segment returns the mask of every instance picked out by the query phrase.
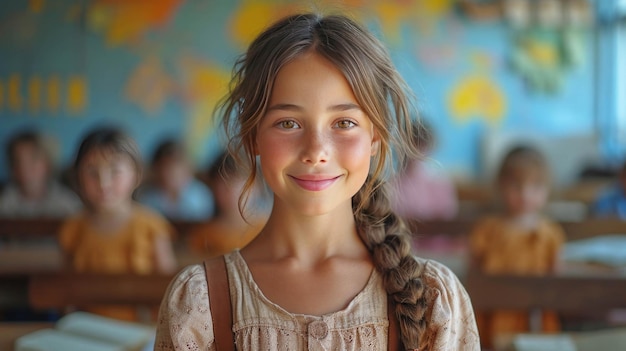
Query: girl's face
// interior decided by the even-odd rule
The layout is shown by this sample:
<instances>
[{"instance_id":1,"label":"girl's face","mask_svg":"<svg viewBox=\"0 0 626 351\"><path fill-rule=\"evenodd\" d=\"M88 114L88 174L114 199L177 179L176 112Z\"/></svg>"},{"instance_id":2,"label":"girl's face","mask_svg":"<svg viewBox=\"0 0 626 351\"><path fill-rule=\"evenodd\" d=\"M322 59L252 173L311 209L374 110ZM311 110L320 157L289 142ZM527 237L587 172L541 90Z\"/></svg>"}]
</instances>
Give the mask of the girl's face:
<instances>
[{"instance_id":1,"label":"girl's face","mask_svg":"<svg viewBox=\"0 0 626 351\"><path fill-rule=\"evenodd\" d=\"M545 180L540 175L534 174L527 174L524 176L511 176L501 182L501 191L506 208L511 215L521 215L539 211L546 203L548 196L548 186Z\"/></svg>"},{"instance_id":2,"label":"girl's face","mask_svg":"<svg viewBox=\"0 0 626 351\"><path fill-rule=\"evenodd\" d=\"M136 185L137 179L135 167L132 160L128 155L105 150L99 150L95 149L87 153L80 164L78 172L79 182L84 199L96 210L113 211L128 204L131 200L132 193Z\"/></svg>"},{"instance_id":3,"label":"girl's face","mask_svg":"<svg viewBox=\"0 0 626 351\"><path fill-rule=\"evenodd\" d=\"M36 145L29 142L23 142L16 145L13 156L15 160L14 164L13 173L15 179L22 191L29 195L33 193L41 192L45 188L49 173L49 165L45 153Z\"/></svg>"},{"instance_id":4,"label":"girl's face","mask_svg":"<svg viewBox=\"0 0 626 351\"><path fill-rule=\"evenodd\" d=\"M348 83L340 71L330 62L316 53L308 52L294 59L280 70L275 80L266 114L262 119L257 129L256 149L264 178L275 194L274 200L276 205L281 205L306 215L317 215L327 213L342 205L351 209L351 199L365 182L370 166L370 158L377 151L378 138L368 117L360 107Z\"/></svg>"}]
</instances>

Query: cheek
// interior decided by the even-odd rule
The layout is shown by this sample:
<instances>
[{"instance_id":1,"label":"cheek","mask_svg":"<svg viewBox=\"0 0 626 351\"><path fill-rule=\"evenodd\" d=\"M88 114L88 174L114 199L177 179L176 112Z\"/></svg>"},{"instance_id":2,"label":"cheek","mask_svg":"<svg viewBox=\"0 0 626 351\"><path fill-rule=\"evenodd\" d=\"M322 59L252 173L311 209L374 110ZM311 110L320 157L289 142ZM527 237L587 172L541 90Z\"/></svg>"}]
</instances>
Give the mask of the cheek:
<instances>
[{"instance_id":1,"label":"cheek","mask_svg":"<svg viewBox=\"0 0 626 351\"><path fill-rule=\"evenodd\" d=\"M372 154L371 141L367 140L354 140L343 143L338 143L336 148L337 156L347 168L357 171L364 171L369 172Z\"/></svg>"},{"instance_id":2,"label":"cheek","mask_svg":"<svg viewBox=\"0 0 626 351\"><path fill-rule=\"evenodd\" d=\"M283 166L293 158L295 157L295 146L291 140L287 138L276 138L259 136L257 140L257 150L260 160L261 167L264 175L268 170Z\"/></svg>"},{"instance_id":3,"label":"cheek","mask_svg":"<svg viewBox=\"0 0 626 351\"><path fill-rule=\"evenodd\" d=\"M504 198L507 203L512 204L516 204L520 202L521 198L519 192L514 190L506 190L504 193Z\"/></svg>"},{"instance_id":4,"label":"cheek","mask_svg":"<svg viewBox=\"0 0 626 351\"><path fill-rule=\"evenodd\" d=\"M113 186L118 194L122 194L131 193L134 189L136 183L135 174L131 171L122 174L117 177L113 180Z\"/></svg>"},{"instance_id":5,"label":"cheek","mask_svg":"<svg viewBox=\"0 0 626 351\"><path fill-rule=\"evenodd\" d=\"M541 190L541 191L536 192L534 198L535 203L540 204L544 203L547 199L548 195L546 191Z\"/></svg>"},{"instance_id":6,"label":"cheek","mask_svg":"<svg viewBox=\"0 0 626 351\"><path fill-rule=\"evenodd\" d=\"M78 182L83 196L90 200L99 193L99 185L97 181L93 178L88 176L79 176Z\"/></svg>"}]
</instances>

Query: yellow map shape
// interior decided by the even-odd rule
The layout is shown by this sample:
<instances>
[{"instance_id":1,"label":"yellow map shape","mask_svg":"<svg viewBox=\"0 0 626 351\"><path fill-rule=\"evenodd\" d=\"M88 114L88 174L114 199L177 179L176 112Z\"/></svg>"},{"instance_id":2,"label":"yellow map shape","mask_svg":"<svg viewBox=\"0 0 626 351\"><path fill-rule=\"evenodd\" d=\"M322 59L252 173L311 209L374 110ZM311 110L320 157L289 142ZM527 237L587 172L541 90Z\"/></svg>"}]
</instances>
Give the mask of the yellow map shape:
<instances>
[{"instance_id":1,"label":"yellow map shape","mask_svg":"<svg viewBox=\"0 0 626 351\"><path fill-rule=\"evenodd\" d=\"M488 121L494 123L500 121L504 116L507 106L506 98L500 87L494 82L485 76L479 75L470 75L462 79L451 91L449 96L448 107L451 114L454 118L460 121L464 121L470 118L475 117L483 118Z\"/></svg>"}]
</instances>

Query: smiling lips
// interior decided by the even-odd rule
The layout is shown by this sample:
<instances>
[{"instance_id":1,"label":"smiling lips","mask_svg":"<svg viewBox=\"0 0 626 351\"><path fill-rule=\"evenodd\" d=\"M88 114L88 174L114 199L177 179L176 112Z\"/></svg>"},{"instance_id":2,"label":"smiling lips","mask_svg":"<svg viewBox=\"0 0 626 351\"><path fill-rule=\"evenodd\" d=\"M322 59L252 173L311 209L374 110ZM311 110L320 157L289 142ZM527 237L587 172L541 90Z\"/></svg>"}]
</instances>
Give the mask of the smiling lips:
<instances>
[{"instance_id":1,"label":"smiling lips","mask_svg":"<svg viewBox=\"0 0 626 351\"><path fill-rule=\"evenodd\" d=\"M340 176L331 177L325 176L305 176L297 176L299 177L291 176L294 181L297 184L302 188L309 191L321 191L326 189L332 185Z\"/></svg>"}]
</instances>

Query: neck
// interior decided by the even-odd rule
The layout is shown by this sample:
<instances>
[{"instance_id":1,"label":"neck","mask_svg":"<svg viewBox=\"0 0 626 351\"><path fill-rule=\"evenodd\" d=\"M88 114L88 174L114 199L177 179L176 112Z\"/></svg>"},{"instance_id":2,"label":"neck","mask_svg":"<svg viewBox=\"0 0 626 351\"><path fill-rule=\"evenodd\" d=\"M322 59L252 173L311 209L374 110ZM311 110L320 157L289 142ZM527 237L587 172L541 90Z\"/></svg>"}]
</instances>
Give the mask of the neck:
<instances>
[{"instance_id":1,"label":"neck","mask_svg":"<svg viewBox=\"0 0 626 351\"><path fill-rule=\"evenodd\" d=\"M541 217L538 212L523 212L525 213L514 214L510 214L509 217L511 220L519 226L526 228L535 228Z\"/></svg>"},{"instance_id":2,"label":"neck","mask_svg":"<svg viewBox=\"0 0 626 351\"><path fill-rule=\"evenodd\" d=\"M99 208L91 210L91 215L95 220L100 221L106 221L113 222L123 220L129 217L131 213L133 204L132 205L132 201L125 201L111 208Z\"/></svg>"},{"instance_id":3,"label":"neck","mask_svg":"<svg viewBox=\"0 0 626 351\"><path fill-rule=\"evenodd\" d=\"M276 201L266 225L251 248L262 246L266 249L257 251L263 252L264 259L292 259L300 262L305 265L313 266L331 257L347 254L351 255L355 254L362 255L367 254L367 250L358 235L351 206L349 202L328 213L314 216L303 215L292 210Z\"/></svg>"}]
</instances>

